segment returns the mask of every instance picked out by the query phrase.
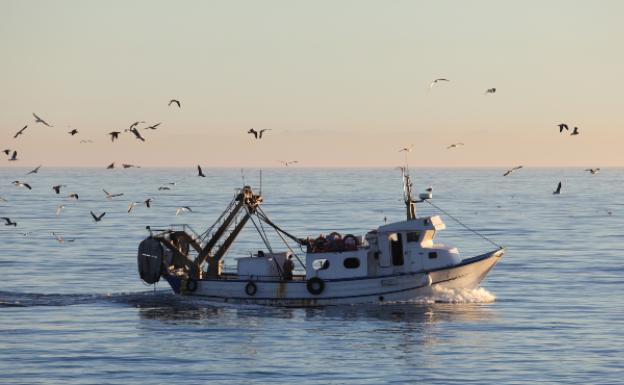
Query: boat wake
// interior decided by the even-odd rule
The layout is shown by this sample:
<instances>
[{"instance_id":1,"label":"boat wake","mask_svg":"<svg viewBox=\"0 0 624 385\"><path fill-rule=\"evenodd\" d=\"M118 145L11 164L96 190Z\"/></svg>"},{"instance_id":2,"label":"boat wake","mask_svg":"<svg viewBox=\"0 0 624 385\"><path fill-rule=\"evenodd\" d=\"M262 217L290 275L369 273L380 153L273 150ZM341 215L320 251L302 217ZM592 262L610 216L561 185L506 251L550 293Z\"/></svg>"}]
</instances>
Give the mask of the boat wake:
<instances>
[{"instance_id":1,"label":"boat wake","mask_svg":"<svg viewBox=\"0 0 624 385\"><path fill-rule=\"evenodd\" d=\"M30 293L24 293L0 291L0 308L5 307L26 307L49 306L66 306L101 303L116 303L125 304L137 307L142 307L157 306L170 303L178 300L168 291L131 292L123 293L87 294L52 294Z\"/></svg>"},{"instance_id":2,"label":"boat wake","mask_svg":"<svg viewBox=\"0 0 624 385\"><path fill-rule=\"evenodd\" d=\"M409 301L410 303L423 304L443 303L456 304L487 303L493 303L496 299L495 295L481 287L474 289L452 289L440 287L433 287L429 296Z\"/></svg>"}]
</instances>

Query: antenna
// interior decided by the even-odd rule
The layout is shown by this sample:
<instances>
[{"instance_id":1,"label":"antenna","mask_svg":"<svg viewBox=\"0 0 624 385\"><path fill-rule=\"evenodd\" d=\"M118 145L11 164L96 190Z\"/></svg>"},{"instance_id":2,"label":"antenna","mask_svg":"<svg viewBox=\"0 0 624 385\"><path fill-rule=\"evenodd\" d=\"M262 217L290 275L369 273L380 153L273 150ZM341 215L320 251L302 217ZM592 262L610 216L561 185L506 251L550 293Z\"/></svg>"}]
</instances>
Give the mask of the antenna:
<instances>
[{"instance_id":1,"label":"antenna","mask_svg":"<svg viewBox=\"0 0 624 385\"><path fill-rule=\"evenodd\" d=\"M262 195L262 169L260 169L259 172L259 194Z\"/></svg>"},{"instance_id":2,"label":"antenna","mask_svg":"<svg viewBox=\"0 0 624 385\"><path fill-rule=\"evenodd\" d=\"M240 169L242 181L243 182L243 186L245 186L245 177L243 168Z\"/></svg>"}]
</instances>

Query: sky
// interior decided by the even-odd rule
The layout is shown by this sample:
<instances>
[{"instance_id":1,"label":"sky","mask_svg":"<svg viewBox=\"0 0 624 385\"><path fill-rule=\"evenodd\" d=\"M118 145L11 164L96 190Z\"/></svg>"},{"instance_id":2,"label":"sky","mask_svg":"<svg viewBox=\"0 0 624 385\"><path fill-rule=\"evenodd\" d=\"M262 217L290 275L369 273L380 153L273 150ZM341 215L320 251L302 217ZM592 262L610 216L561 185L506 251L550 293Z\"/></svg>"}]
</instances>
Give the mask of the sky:
<instances>
[{"instance_id":1,"label":"sky","mask_svg":"<svg viewBox=\"0 0 624 385\"><path fill-rule=\"evenodd\" d=\"M279 160L298 160L296 167L394 167L404 162L399 149L413 144L409 163L416 167L595 167L624 166L624 104L620 93L624 86L624 1L301 1L293 0L239 1L54 1L0 0L0 147L18 150L18 162L0 162L0 167L61 166L104 167L113 161L144 166L279 167ZM113 144L106 133L126 129L135 121L162 122L157 130L141 130L147 140L143 143L126 132ZM579 127L580 135L559 134L558 123ZM267 129L262 140L254 140L247 132L248 128ZM52 124L52 128L34 123L33 112ZM181 101L182 108L166 105L172 97ZM434 78L448 78L450 82L429 86ZM17 140L12 136L25 125L29 126ZM458 141L466 145L447 150L447 146ZM487 88L496 88L496 94L483 94ZM73 137L66 133L73 128L80 132Z\"/></svg>"}]
</instances>

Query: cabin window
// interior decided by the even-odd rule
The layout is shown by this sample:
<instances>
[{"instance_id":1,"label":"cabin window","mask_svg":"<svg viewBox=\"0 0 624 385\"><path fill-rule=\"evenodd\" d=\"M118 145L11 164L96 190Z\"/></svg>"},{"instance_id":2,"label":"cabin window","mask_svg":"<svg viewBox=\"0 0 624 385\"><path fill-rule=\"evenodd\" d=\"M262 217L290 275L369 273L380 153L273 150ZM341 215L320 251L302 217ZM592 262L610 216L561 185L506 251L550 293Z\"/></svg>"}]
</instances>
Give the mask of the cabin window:
<instances>
[{"instance_id":1,"label":"cabin window","mask_svg":"<svg viewBox=\"0 0 624 385\"><path fill-rule=\"evenodd\" d=\"M437 257L437 252L429 252L429 259L436 259Z\"/></svg>"},{"instance_id":2,"label":"cabin window","mask_svg":"<svg viewBox=\"0 0 624 385\"><path fill-rule=\"evenodd\" d=\"M420 237L421 233L419 231L415 231L413 232L409 232L406 234L406 238L408 243L416 242L416 243L420 241Z\"/></svg>"},{"instance_id":3,"label":"cabin window","mask_svg":"<svg viewBox=\"0 0 624 385\"><path fill-rule=\"evenodd\" d=\"M359 259L354 257L349 257L351 258L346 258L343 262L344 267L348 269L357 269L360 265L360 261Z\"/></svg>"},{"instance_id":4,"label":"cabin window","mask_svg":"<svg viewBox=\"0 0 624 385\"><path fill-rule=\"evenodd\" d=\"M327 259L316 259L318 260L314 260L312 264L313 269L318 270L325 270L329 268L330 264L329 260Z\"/></svg>"},{"instance_id":5,"label":"cabin window","mask_svg":"<svg viewBox=\"0 0 624 385\"><path fill-rule=\"evenodd\" d=\"M401 233L390 234L389 238L393 265L400 266L404 264L403 249L402 237Z\"/></svg>"}]
</instances>

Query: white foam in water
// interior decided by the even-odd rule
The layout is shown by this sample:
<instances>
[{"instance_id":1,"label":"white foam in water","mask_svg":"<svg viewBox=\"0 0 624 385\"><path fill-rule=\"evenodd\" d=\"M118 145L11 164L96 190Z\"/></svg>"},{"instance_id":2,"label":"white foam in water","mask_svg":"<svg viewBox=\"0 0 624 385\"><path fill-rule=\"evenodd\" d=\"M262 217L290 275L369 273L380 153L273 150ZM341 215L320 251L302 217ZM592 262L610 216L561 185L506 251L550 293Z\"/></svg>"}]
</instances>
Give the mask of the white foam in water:
<instances>
[{"instance_id":1,"label":"white foam in water","mask_svg":"<svg viewBox=\"0 0 624 385\"><path fill-rule=\"evenodd\" d=\"M490 303L494 302L496 298L494 294L481 287L474 289L453 289L435 286L431 288L431 293L426 297L413 300L408 302L421 304L444 303Z\"/></svg>"}]
</instances>

